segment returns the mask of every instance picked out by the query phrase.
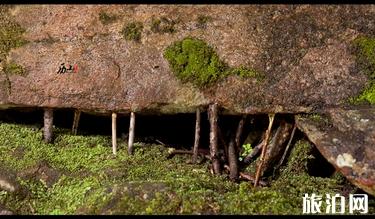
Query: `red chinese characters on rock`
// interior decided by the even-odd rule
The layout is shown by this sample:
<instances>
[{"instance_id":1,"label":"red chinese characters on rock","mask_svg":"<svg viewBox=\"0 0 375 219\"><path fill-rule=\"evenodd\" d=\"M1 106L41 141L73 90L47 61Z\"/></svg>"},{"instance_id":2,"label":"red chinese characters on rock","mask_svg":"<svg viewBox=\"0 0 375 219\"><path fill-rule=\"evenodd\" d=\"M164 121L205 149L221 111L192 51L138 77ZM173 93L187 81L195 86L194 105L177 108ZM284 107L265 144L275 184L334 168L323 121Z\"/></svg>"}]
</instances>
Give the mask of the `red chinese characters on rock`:
<instances>
[{"instance_id":1,"label":"red chinese characters on rock","mask_svg":"<svg viewBox=\"0 0 375 219\"><path fill-rule=\"evenodd\" d=\"M67 68L65 67L65 63L62 63L60 66L58 71L57 74L72 73L78 73L78 65L76 64L72 65L74 66L70 65L69 64L69 68Z\"/></svg>"}]
</instances>

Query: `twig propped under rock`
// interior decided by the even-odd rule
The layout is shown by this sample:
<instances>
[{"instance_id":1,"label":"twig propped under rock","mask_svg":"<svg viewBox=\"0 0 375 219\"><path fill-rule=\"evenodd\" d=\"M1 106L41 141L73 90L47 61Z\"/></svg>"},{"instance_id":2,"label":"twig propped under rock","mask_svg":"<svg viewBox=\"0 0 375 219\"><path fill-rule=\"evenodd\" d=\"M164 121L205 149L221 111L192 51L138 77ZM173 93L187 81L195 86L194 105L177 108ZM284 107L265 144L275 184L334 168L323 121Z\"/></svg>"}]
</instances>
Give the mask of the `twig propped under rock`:
<instances>
[{"instance_id":1,"label":"twig propped under rock","mask_svg":"<svg viewBox=\"0 0 375 219\"><path fill-rule=\"evenodd\" d=\"M49 108L45 108L44 111L44 124L43 133L44 141L47 143L52 143L53 139L53 109Z\"/></svg>"},{"instance_id":2,"label":"twig propped under rock","mask_svg":"<svg viewBox=\"0 0 375 219\"><path fill-rule=\"evenodd\" d=\"M116 123L117 115L116 113L112 113L112 146L113 154L116 155L117 153L117 130Z\"/></svg>"},{"instance_id":3,"label":"twig propped under rock","mask_svg":"<svg viewBox=\"0 0 375 219\"><path fill-rule=\"evenodd\" d=\"M201 117L200 110L199 107L196 111L196 116L195 133L195 137L193 149L193 153L192 162L195 163L197 162L198 151L200 138L200 129Z\"/></svg>"},{"instance_id":4,"label":"twig propped under rock","mask_svg":"<svg viewBox=\"0 0 375 219\"><path fill-rule=\"evenodd\" d=\"M130 119L129 131L128 144L128 154L131 155L133 154L133 150L134 150L133 146L134 142L135 128L135 113L133 112L131 112Z\"/></svg>"},{"instance_id":5,"label":"twig propped under rock","mask_svg":"<svg viewBox=\"0 0 375 219\"><path fill-rule=\"evenodd\" d=\"M213 173L217 175L221 173L220 163L218 151L218 134L217 129L218 111L218 107L217 103L215 103L210 105L208 111L208 115L210 122L210 154L213 167Z\"/></svg>"},{"instance_id":6,"label":"twig propped under rock","mask_svg":"<svg viewBox=\"0 0 375 219\"><path fill-rule=\"evenodd\" d=\"M265 140L265 144L262 148L262 151L259 164L257 168L254 185L255 187L258 186L259 181L260 177L260 171L261 171L264 160L265 155L267 148L269 137L271 132L274 119L275 115L276 114L270 114L269 117L269 125L266 134Z\"/></svg>"}]
</instances>

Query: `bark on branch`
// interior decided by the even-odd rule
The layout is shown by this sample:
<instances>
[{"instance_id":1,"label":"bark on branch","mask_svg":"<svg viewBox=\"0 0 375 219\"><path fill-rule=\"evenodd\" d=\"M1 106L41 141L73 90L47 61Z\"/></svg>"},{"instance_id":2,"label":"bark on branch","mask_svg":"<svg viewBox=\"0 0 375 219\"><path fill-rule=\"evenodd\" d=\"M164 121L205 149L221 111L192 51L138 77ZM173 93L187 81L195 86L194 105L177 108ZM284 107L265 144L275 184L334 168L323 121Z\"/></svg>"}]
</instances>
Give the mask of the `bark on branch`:
<instances>
[{"instance_id":1,"label":"bark on branch","mask_svg":"<svg viewBox=\"0 0 375 219\"><path fill-rule=\"evenodd\" d=\"M218 110L218 106L215 102L215 104L211 104L209 107L208 113L210 122L210 153L213 167L213 171L216 175L220 174L221 170L220 169L220 163L218 151L218 145L217 130Z\"/></svg>"},{"instance_id":2,"label":"bark on branch","mask_svg":"<svg viewBox=\"0 0 375 219\"><path fill-rule=\"evenodd\" d=\"M117 130L116 123L117 115L116 113L112 113L112 146L113 154L116 155L117 153Z\"/></svg>"},{"instance_id":3,"label":"bark on branch","mask_svg":"<svg viewBox=\"0 0 375 219\"><path fill-rule=\"evenodd\" d=\"M201 117L200 110L199 107L196 111L196 116L195 133L195 139L193 149L193 153L192 162L195 163L197 162L198 151L200 138L200 125Z\"/></svg>"},{"instance_id":4,"label":"bark on branch","mask_svg":"<svg viewBox=\"0 0 375 219\"><path fill-rule=\"evenodd\" d=\"M77 110L74 111L74 116L72 128L72 133L73 135L77 135L77 132L80 118L81 112L81 111L77 109Z\"/></svg>"},{"instance_id":5,"label":"bark on branch","mask_svg":"<svg viewBox=\"0 0 375 219\"><path fill-rule=\"evenodd\" d=\"M44 110L44 126L43 131L44 141L47 143L52 143L53 139L53 109L47 108L45 109Z\"/></svg>"},{"instance_id":6,"label":"bark on branch","mask_svg":"<svg viewBox=\"0 0 375 219\"><path fill-rule=\"evenodd\" d=\"M228 161L230 170L230 174L229 176L231 180L236 181L238 180L239 173L238 166L238 155L240 151L240 142L244 126L247 116L248 115L244 115L239 122L234 136L231 140L228 147Z\"/></svg>"},{"instance_id":7,"label":"bark on branch","mask_svg":"<svg viewBox=\"0 0 375 219\"><path fill-rule=\"evenodd\" d=\"M266 152L269 139L272 128L273 123L275 115L276 114L270 114L269 117L269 125L266 134L265 140L265 144L262 148L262 154L261 152L260 162L257 168L255 180L254 185L255 187L258 186L259 182L260 174L264 160L265 154Z\"/></svg>"},{"instance_id":8,"label":"bark on branch","mask_svg":"<svg viewBox=\"0 0 375 219\"><path fill-rule=\"evenodd\" d=\"M135 113L133 112L131 112L130 119L129 133L128 146L128 154L131 155L133 154L133 149L134 151L133 146L134 140L135 124Z\"/></svg>"}]
</instances>

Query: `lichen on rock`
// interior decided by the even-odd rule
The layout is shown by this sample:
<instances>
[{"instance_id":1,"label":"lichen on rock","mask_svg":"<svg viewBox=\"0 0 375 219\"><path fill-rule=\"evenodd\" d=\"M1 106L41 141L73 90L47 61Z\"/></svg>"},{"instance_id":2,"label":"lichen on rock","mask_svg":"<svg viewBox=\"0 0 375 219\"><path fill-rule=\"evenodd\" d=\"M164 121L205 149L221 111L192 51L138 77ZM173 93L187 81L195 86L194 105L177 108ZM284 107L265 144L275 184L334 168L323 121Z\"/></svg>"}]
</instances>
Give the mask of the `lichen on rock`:
<instances>
[{"instance_id":1,"label":"lichen on rock","mask_svg":"<svg viewBox=\"0 0 375 219\"><path fill-rule=\"evenodd\" d=\"M24 76L26 75L26 71L25 71L24 67L16 63L12 62L8 63L4 66L4 71L8 76L11 75L17 75Z\"/></svg>"},{"instance_id":2,"label":"lichen on rock","mask_svg":"<svg viewBox=\"0 0 375 219\"><path fill-rule=\"evenodd\" d=\"M126 40L132 40L138 42L141 40L141 35L143 28L143 24L140 22L132 22L123 27L122 32L121 32Z\"/></svg>"},{"instance_id":3,"label":"lichen on rock","mask_svg":"<svg viewBox=\"0 0 375 219\"><path fill-rule=\"evenodd\" d=\"M12 48L20 47L20 46L24 45L27 41L23 39L22 35L25 31L25 29L23 28L17 23L13 21L9 13L9 10L10 6L0 6L0 62L3 63L7 55Z\"/></svg>"},{"instance_id":4,"label":"lichen on rock","mask_svg":"<svg viewBox=\"0 0 375 219\"><path fill-rule=\"evenodd\" d=\"M163 16L164 17L158 18L153 18L151 22L151 31L155 33L162 33L160 34L169 33L173 33L177 32L176 28L175 27L176 21Z\"/></svg>"},{"instance_id":5,"label":"lichen on rock","mask_svg":"<svg viewBox=\"0 0 375 219\"><path fill-rule=\"evenodd\" d=\"M111 14L109 14L103 11L102 10L99 14L99 19L100 21L103 25L107 25L116 21L118 17L118 16Z\"/></svg>"}]
</instances>

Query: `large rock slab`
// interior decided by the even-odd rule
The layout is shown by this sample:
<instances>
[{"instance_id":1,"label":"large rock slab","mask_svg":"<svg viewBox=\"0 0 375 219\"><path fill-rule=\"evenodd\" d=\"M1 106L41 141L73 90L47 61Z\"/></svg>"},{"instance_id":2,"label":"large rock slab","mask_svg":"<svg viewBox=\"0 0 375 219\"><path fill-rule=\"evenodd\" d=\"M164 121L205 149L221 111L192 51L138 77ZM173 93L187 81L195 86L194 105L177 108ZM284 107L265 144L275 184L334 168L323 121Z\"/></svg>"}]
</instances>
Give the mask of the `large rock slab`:
<instances>
[{"instance_id":1,"label":"large rock slab","mask_svg":"<svg viewBox=\"0 0 375 219\"><path fill-rule=\"evenodd\" d=\"M230 113L308 112L329 106L341 106L347 98L358 94L367 82L365 74L358 69L351 48L352 40L361 35L374 35L375 5L354 5L348 6L328 5L169 5L24 5L11 7L8 15L25 29L23 36L29 43L19 48L12 49L5 62L14 62L24 67L26 75L10 75L6 78L0 70L0 105L5 106L30 106L72 108L79 108L93 112L127 112L131 110L140 112L163 113L194 112L194 108L216 102ZM230 76L211 87L204 89L199 89L188 83L181 83L172 73L168 63L163 57L164 49L176 41L188 37L196 37L207 42L230 67L246 66L254 68L266 76L266 80L260 84L253 78L242 79L237 76ZM139 42L125 40L121 32L124 26L132 22L140 22L144 25ZM153 19L163 18L175 22L174 33L160 33L153 30ZM78 65L78 74L56 74L62 63ZM101 12L117 16L113 21L101 23L99 16ZM199 22L203 15L209 17L204 24Z\"/></svg>"},{"instance_id":2,"label":"large rock slab","mask_svg":"<svg viewBox=\"0 0 375 219\"><path fill-rule=\"evenodd\" d=\"M324 157L351 182L365 191L375 196L375 108L364 108L362 109L333 109L326 111L326 116L315 116L303 117L297 116L296 121L298 128L302 130L315 145Z\"/></svg>"}]
</instances>

